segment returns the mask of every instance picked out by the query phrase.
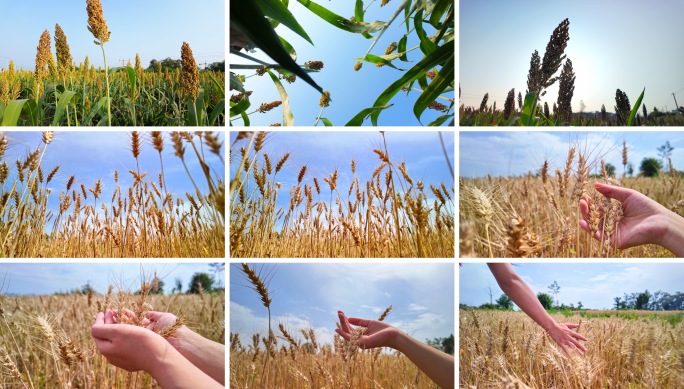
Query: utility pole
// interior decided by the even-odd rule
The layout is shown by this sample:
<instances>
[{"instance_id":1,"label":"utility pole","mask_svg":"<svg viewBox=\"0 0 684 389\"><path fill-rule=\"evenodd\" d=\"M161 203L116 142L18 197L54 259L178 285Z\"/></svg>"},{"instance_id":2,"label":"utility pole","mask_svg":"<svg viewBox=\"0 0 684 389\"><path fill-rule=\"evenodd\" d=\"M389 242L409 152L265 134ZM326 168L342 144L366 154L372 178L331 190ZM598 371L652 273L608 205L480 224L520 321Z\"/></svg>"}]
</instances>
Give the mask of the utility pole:
<instances>
[{"instance_id":1,"label":"utility pole","mask_svg":"<svg viewBox=\"0 0 684 389\"><path fill-rule=\"evenodd\" d=\"M673 97L675 101L677 111L679 111L679 107L677 102L676 100L675 93L672 93Z\"/></svg>"}]
</instances>

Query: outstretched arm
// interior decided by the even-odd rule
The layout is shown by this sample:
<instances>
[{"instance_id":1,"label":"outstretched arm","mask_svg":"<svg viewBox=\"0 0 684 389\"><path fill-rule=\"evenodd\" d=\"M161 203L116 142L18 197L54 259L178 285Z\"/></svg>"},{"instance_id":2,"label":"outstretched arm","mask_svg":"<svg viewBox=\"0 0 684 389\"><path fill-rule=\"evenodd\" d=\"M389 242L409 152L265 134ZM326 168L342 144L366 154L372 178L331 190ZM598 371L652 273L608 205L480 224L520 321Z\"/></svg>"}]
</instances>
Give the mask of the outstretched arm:
<instances>
[{"instance_id":1,"label":"outstretched arm","mask_svg":"<svg viewBox=\"0 0 684 389\"><path fill-rule=\"evenodd\" d=\"M606 197L619 201L622 205L623 217L617 225L617 234L613 234L609 239L612 246L622 249L650 243L657 244L664 247L679 257L684 257L684 219L647 196L635 190L616 186L595 183L594 186L597 191ZM579 222L580 227L591 234L590 223L590 209L593 201L586 195L579 203L582 218ZM601 223L594 235L594 239L603 240ZM601 210L601 204L592 204L597 207Z\"/></svg>"},{"instance_id":2,"label":"outstretched arm","mask_svg":"<svg viewBox=\"0 0 684 389\"><path fill-rule=\"evenodd\" d=\"M573 331L572 328L576 328L577 324L561 324L556 322L546 311L539 301L535 294L513 269L511 263L489 263L488 265L498 284L510 299L549 334L556 343L567 353L573 348L581 355L587 350L578 340L587 341L585 337Z\"/></svg>"},{"instance_id":3,"label":"outstretched arm","mask_svg":"<svg viewBox=\"0 0 684 389\"><path fill-rule=\"evenodd\" d=\"M372 320L356 318L347 318L342 311L338 311L340 322L340 328L335 329L337 333L345 339L350 341L352 329L350 324L365 327L367 331L359 338L359 346L363 348L389 347L399 351L405 355L422 371L441 388L454 388L455 380L454 357L438 350L423 343L403 332L383 322Z\"/></svg>"}]
</instances>

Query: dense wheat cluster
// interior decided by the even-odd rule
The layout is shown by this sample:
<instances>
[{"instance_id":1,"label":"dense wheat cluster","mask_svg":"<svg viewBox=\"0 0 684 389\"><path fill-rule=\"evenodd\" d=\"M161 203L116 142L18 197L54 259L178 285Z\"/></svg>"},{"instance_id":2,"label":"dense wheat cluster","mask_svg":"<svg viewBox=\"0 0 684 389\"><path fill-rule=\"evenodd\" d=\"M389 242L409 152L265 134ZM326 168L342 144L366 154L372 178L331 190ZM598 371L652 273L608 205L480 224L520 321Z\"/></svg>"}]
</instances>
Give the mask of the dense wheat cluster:
<instances>
[{"instance_id":1,"label":"dense wheat cluster","mask_svg":"<svg viewBox=\"0 0 684 389\"><path fill-rule=\"evenodd\" d=\"M638 311L621 318L607 314L600 318L583 319L578 316L566 317L554 315L557 322L580 323L579 332L590 340L586 344L588 351L582 356L566 356L536 324L522 312L459 311L459 331L459 387L498 388L674 388L684 386L684 341L681 336L684 326L681 321L667 320L668 313L640 317Z\"/></svg>"},{"instance_id":2,"label":"dense wheat cluster","mask_svg":"<svg viewBox=\"0 0 684 389\"><path fill-rule=\"evenodd\" d=\"M231 225L230 250L233 257L454 257L454 231L453 188L443 183L428 184L412 179L404 163L398 163L390 158L390 151L377 149L367 151L377 156L378 164L370 177L363 177L357 174L354 158L347 161L353 179L348 187L337 186L340 172L337 168L325 177L307 175L307 165L300 167L296 185L289 189L289 206L283 208L276 202L286 188L282 188L277 176L289 159L290 153L273 156L261 151L267 135L265 131L252 134L241 133L232 146L231 163L237 165L237 171L231 179Z\"/></svg>"},{"instance_id":3,"label":"dense wheat cluster","mask_svg":"<svg viewBox=\"0 0 684 389\"><path fill-rule=\"evenodd\" d=\"M208 166L209 153L222 162L222 144L216 134L208 132L130 133L131 162L135 168L121 174L132 178L132 184L125 186L120 181L119 170L106 166L113 174L114 182L84 182L70 172L61 172L59 166L44 166L43 157L49 153L54 134L47 130L38 145L32 145L25 158L10 162L4 155L8 145L7 136L0 136L0 237L0 254L5 257L223 257L225 250L225 231L224 222L225 190L222 167ZM169 166L186 170L196 190L192 193L174 193L166 184L164 168ZM138 158L141 152L159 154L159 165L153 168L160 173L148 173L147 166L141 168ZM192 177L185 163L200 163L204 175ZM48 208L48 201L59 197L58 209ZM113 190L112 195L104 198L102 192L103 185ZM62 175L65 185L53 181L58 174ZM169 148L167 142L174 148L176 157L170 157Z\"/></svg>"},{"instance_id":4,"label":"dense wheat cluster","mask_svg":"<svg viewBox=\"0 0 684 389\"><path fill-rule=\"evenodd\" d=\"M584 195L591 196L593 205L590 210L590 226L594 232L601 228L604 234L619 239L616 231L624 211L618 201L607 199L594 190L593 183L598 182L634 189L650 197L669 209L681 214L682 196L681 188L682 177L674 168L654 178L644 177L621 177L609 176L599 155L572 145L568 152L564 165L554 170L546 160L540 167L531 167L531 171L539 171L535 176L531 173L522 177L490 177L474 179L459 179L459 222L459 244L461 257L634 257L671 257L672 253L662 247L654 245L644 245L624 250L618 250L603 242L597 241L579 227L578 222L580 218L579 201ZM603 174L593 175L588 173L598 170Z\"/></svg>"},{"instance_id":5,"label":"dense wheat cluster","mask_svg":"<svg viewBox=\"0 0 684 389\"><path fill-rule=\"evenodd\" d=\"M128 309L135 312L138 317L144 317L145 312L152 310L175 313L192 330L209 339L224 343L225 329L224 322L225 298L223 294L182 295L176 294L167 296L154 294L153 283L143 283L139 293L124 292L111 286L105 295L76 293L63 295L10 297L0 295L0 387L5 388L160 388L147 373L139 372L130 373L107 363L106 359L100 355L90 334L90 329L97 313L106 309L119 310ZM173 332L167 331L166 336L173 336Z\"/></svg>"},{"instance_id":6,"label":"dense wheat cluster","mask_svg":"<svg viewBox=\"0 0 684 389\"><path fill-rule=\"evenodd\" d=\"M398 388L409 387L419 389L434 389L439 388L406 357L397 352L387 353L380 350L362 350L340 338L335 340L335 345L323 345L316 343L314 331L303 331L298 334L291 334L283 326L273 338L273 343L267 347L268 335L255 333L250 344L242 344L236 334L231 334L230 355L230 377L231 387L242 388L262 388L269 387L292 388Z\"/></svg>"}]
</instances>

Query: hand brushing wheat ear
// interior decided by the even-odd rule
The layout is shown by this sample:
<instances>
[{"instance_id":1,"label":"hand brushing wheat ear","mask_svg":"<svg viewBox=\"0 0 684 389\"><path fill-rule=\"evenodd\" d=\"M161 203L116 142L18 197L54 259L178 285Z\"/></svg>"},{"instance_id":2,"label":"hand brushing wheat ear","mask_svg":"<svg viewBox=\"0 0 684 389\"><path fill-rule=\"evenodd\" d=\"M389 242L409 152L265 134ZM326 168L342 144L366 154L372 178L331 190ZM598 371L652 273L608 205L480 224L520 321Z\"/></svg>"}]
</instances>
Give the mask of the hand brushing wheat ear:
<instances>
[{"instance_id":1,"label":"hand brushing wheat ear","mask_svg":"<svg viewBox=\"0 0 684 389\"><path fill-rule=\"evenodd\" d=\"M616 248L623 249L645 244L653 243L663 246L679 256L684 256L684 219L667 209L657 202L635 190L615 186L596 183L595 187L597 191L607 198L614 199L620 203L622 216L613 233L608 238L604 232L607 218L602 217L606 212L605 204L597 204L586 195L581 199L579 204L582 217L579 221L580 227L586 231L592 233L594 238L601 240L605 239ZM598 227L592 229L592 224ZM592 209L596 210L593 214Z\"/></svg>"}]
</instances>

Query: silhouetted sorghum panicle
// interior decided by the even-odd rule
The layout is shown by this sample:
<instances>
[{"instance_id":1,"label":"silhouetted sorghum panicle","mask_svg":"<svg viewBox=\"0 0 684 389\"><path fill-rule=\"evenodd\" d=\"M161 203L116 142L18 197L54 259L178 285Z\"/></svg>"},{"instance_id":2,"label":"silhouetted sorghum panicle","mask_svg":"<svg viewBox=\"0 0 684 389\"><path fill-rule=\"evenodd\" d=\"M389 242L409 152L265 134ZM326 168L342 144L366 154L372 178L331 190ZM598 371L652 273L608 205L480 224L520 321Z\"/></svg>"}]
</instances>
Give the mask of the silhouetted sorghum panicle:
<instances>
[{"instance_id":1,"label":"silhouetted sorghum panicle","mask_svg":"<svg viewBox=\"0 0 684 389\"><path fill-rule=\"evenodd\" d=\"M572 110L571 102L574 91L575 74L574 74L571 60L567 59L560 76L560 81L559 92L557 101L559 113L568 123L571 120Z\"/></svg>"},{"instance_id":2,"label":"silhouetted sorghum panicle","mask_svg":"<svg viewBox=\"0 0 684 389\"><path fill-rule=\"evenodd\" d=\"M623 93L620 89L616 89L616 102L615 111L619 125L625 125L631 110L631 105L629 101L628 97L624 91Z\"/></svg>"},{"instance_id":3,"label":"silhouetted sorghum panicle","mask_svg":"<svg viewBox=\"0 0 684 389\"><path fill-rule=\"evenodd\" d=\"M538 92L540 88L539 86L540 82L541 72L541 60L537 50L535 50L532 55L530 62L530 68L528 74L527 89L527 93L534 92Z\"/></svg>"},{"instance_id":4,"label":"silhouetted sorghum panicle","mask_svg":"<svg viewBox=\"0 0 684 389\"><path fill-rule=\"evenodd\" d=\"M546 49L541 67L541 73L540 88L546 88L552 85L556 80L556 78L552 77L558 70L565 58L564 51L567 46L567 43L569 39L569 21L566 17L556 28L552 34L548 43Z\"/></svg>"},{"instance_id":5,"label":"silhouetted sorghum panicle","mask_svg":"<svg viewBox=\"0 0 684 389\"><path fill-rule=\"evenodd\" d=\"M488 93L485 93L485 94L481 103L480 108L480 112L485 112L486 108L487 109Z\"/></svg>"},{"instance_id":6,"label":"silhouetted sorghum panicle","mask_svg":"<svg viewBox=\"0 0 684 389\"><path fill-rule=\"evenodd\" d=\"M505 103L504 108L503 115L505 119L508 119L512 113L514 109L515 99L515 93L514 89L511 89L508 94Z\"/></svg>"}]
</instances>

